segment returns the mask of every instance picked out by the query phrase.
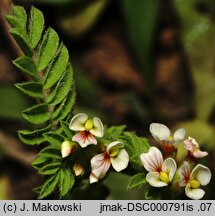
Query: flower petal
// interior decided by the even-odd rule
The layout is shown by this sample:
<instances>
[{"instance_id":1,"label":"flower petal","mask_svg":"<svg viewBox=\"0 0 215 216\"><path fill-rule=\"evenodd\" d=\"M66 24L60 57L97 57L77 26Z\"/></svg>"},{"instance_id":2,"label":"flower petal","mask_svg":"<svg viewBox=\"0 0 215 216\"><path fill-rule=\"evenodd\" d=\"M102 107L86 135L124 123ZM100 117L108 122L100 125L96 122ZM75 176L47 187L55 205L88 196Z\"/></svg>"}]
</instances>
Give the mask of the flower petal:
<instances>
[{"instance_id":1,"label":"flower petal","mask_svg":"<svg viewBox=\"0 0 215 216\"><path fill-rule=\"evenodd\" d=\"M199 150L198 148L197 150L196 150L193 152L193 156L197 158L202 158L208 155L208 152Z\"/></svg>"},{"instance_id":2,"label":"flower petal","mask_svg":"<svg viewBox=\"0 0 215 216\"><path fill-rule=\"evenodd\" d=\"M107 154L106 153L103 153L99 154L95 156L91 159L91 166L92 172L95 176L95 177L99 179L103 177L104 177L108 170L111 164L110 160Z\"/></svg>"},{"instance_id":3,"label":"flower petal","mask_svg":"<svg viewBox=\"0 0 215 216\"><path fill-rule=\"evenodd\" d=\"M165 159L162 165L162 171L163 171L168 174L169 180L169 181L173 181L172 180L175 174L177 167L175 160L171 158L166 158L168 159Z\"/></svg>"},{"instance_id":4,"label":"flower petal","mask_svg":"<svg viewBox=\"0 0 215 216\"><path fill-rule=\"evenodd\" d=\"M88 117L86 114L82 113L75 115L70 122L69 127L71 130L76 131L84 131L85 129L85 125L83 124L87 121Z\"/></svg>"},{"instance_id":5,"label":"flower petal","mask_svg":"<svg viewBox=\"0 0 215 216\"><path fill-rule=\"evenodd\" d=\"M185 132L186 133L184 128L179 128L181 129L176 130L174 134L173 138L176 142L180 142L180 141L184 140L185 136Z\"/></svg>"},{"instance_id":6,"label":"flower petal","mask_svg":"<svg viewBox=\"0 0 215 216\"><path fill-rule=\"evenodd\" d=\"M189 151L193 152L194 151L194 147L195 147L190 139L188 137L188 139L184 141L184 147Z\"/></svg>"},{"instance_id":7,"label":"flower petal","mask_svg":"<svg viewBox=\"0 0 215 216\"><path fill-rule=\"evenodd\" d=\"M197 164L195 168L192 170L191 175L191 179L195 179L199 181L199 183L203 186L207 185L210 182L211 178L211 172L208 167L205 166L200 164Z\"/></svg>"},{"instance_id":8,"label":"flower petal","mask_svg":"<svg viewBox=\"0 0 215 216\"><path fill-rule=\"evenodd\" d=\"M186 186L188 183L190 179L190 166L188 162L186 160L183 165L179 168L178 173L180 178L179 181L179 185L182 187Z\"/></svg>"},{"instance_id":9,"label":"flower petal","mask_svg":"<svg viewBox=\"0 0 215 216\"><path fill-rule=\"evenodd\" d=\"M140 159L145 169L149 172L160 172L162 167L163 159L163 157L159 149L155 147L150 147L148 153L143 153L140 155Z\"/></svg>"},{"instance_id":10,"label":"flower petal","mask_svg":"<svg viewBox=\"0 0 215 216\"><path fill-rule=\"evenodd\" d=\"M98 182L99 179L92 173L91 173L89 177L90 184L97 182Z\"/></svg>"},{"instance_id":11,"label":"flower petal","mask_svg":"<svg viewBox=\"0 0 215 216\"><path fill-rule=\"evenodd\" d=\"M89 132L81 131L81 132L74 135L72 139L72 141L74 141L78 142L81 147L84 148L91 144L95 144L96 146L97 142L97 141L93 135Z\"/></svg>"},{"instance_id":12,"label":"flower petal","mask_svg":"<svg viewBox=\"0 0 215 216\"><path fill-rule=\"evenodd\" d=\"M114 169L118 172L119 172L124 169L127 168L129 161L129 156L125 149L121 149L119 153L116 157L112 157L110 158L111 162L112 165Z\"/></svg>"},{"instance_id":13,"label":"flower petal","mask_svg":"<svg viewBox=\"0 0 215 216\"><path fill-rule=\"evenodd\" d=\"M104 133L104 129L103 124L99 118L95 117L93 119L93 124L94 126L90 131L92 134L98 137L103 137Z\"/></svg>"},{"instance_id":14,"label":"flower petal","mask_svg":"<svg viewBox=\"0 0 215 216\"><path fill-rule=\"evenodd\" d=\"M189 183L185 188L185 193L187 196L188 197L192 199L196 199L194 200L200 199L204 196L205 192L204 190L197 188L199 189L192 189Z\"/></svg>"},{"instance_id":15,"label":"flower petal","mask_svg":"<svg viewBox=\"0 0 215 216\"><path fill-rule=\"evenodd\" d=\"M169 129L166 125L157 123L153 123L151 124L150 125L150 129L149 129L153 137L158 141L166 140L171 134Z\"/></svg>"},{"instance_id":16,"label":"flower petal","mask_svg":"<svg viewBox=\"0 0 215 216\"><path fill-rule=\"evenodd\" d=\"M192 144L197 148L199 148L199 145L195 139L191 137L188 137L188 140L191 141Z\"/></svg>"},{"instance_id":17,"label":"flower petal","mask_svg":"<svg viewBox=\"0 0 215 216\"><path fill-rule=\"evenodd\" d=\"M115 141L107 145L106 150L109 155L112 155L110 154L114 151L120 150L119 149L124 147L124 144L118 141Z\"/></svg>"},{"instance_id":18,"label":"flower petal","mask_svg":"<svg viewBox=\"0 0 215 216\"><path fill-rule=\"evenodd\" d=\"M160 176L158 172L150 172L146 175L146 179L151 186L156 187L163 187L168 185L168 184L160 180Z\"/></svg>"}]
</instances>

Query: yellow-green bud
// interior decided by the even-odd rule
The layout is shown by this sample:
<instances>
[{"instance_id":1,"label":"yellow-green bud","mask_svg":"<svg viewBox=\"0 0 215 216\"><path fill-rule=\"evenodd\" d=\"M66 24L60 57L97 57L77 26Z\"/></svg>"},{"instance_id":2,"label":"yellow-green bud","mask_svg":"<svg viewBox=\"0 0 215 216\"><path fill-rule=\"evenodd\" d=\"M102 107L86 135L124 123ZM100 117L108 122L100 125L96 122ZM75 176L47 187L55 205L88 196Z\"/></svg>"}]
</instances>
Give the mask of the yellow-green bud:
<instances>
[{"instance_id":1,"label":"yellow-green bud","mask_svg":"<svg viewBox=\"0 0 215 216\"><path fill-rule=\"evenodd\" d=\"M199 181L198 181L194 179L193 180L189 180L191 181L189 182L192 188L195 189L199 188L200 186L200 185Z\"/></svg>"},{"instance_id":2,"label":"yellow-green bud","mask_svg":"<svg viewBox=\"0 0 215 216\"><path fill-rule=\"evenodd\" d=\"M93 124L93 120L92 119L88 119L85 124L85 129L88 131L92 129L94 125Z\"/></svg>"},{"instance_id":3,"label":"yellow-green bud","mask_svg":"<svg viewBox=\"0 0 215 216\"><path fill-rule=\"evenodd\" d=\"M169 179L168 174L165 172L163 172L161 171L159 176L161 181L162 181L168 184L170 182Z\"/></svg>"}]
</instances>

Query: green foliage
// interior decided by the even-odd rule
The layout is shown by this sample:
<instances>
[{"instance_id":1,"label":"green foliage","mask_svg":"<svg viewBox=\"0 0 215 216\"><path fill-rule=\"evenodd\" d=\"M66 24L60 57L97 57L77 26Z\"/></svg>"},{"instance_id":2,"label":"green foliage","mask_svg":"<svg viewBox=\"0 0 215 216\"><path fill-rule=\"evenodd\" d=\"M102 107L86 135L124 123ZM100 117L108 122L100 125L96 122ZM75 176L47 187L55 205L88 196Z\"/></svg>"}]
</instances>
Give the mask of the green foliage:
<instances>
[{"instance_id":1,"label":"green foliage","mask_svg":"<svg viewBox=\"0 0 215 216\"><path fill-rule=\"evenodd\" d=\"M34 48L36 47L41 38L41 35L43 31L44 25L44 18L42 12L37 9L38 8L33 7L31 8L30 19L29 35L29 39L31 47Z\"/></svg>"},{"instance_id":2,"label":"green foliage","mask_svg":"<svg viewBox=\"0 0 215 216\"><path fill-rule=\"evenodd\" d=\"M16 87L24 93L31 97L36 98L40 98L40 99L44 98L43 91L43 87L41 83L35 82L27 82L23 83L20 83L15 85Z\"/></svg>"},{"instance_id":3,"label":"green foliage","mask_svg":"<svg viewBox=\"0 0 215 216\"><path fill-rule=\"evenodd\" d=\"M141 187L148 182L146 181L145 177L145 174L144 173L140 173L138 174L137 174L131 177L130 180L130 181L128 185L128 189L140 188Z\"/></svg>"},{"instance_id":4,"label":"green foliage","mask_svg":"<svg viewBox=\"0 0 215 216\"><path fill-rule=\"evenodd\" d=\"M54 55L57 50L59 42L59 38L57 34L52 28L48 28L48 29L45 34L45 36L44 36L38 52L38 60L37 58L38 71L41 71L45 69L51 60L55 57Z\"/></svg>"},{"instance_id":5,"label":"green foliage","mask_svg":"<svg viewBox=\"0 0 215 216\"><path fill-rule=\"evenodd\" d=\"M74 134L73 133L69 128L69 124L67 122L61 121L60 122L61 126L63 129L63 133L65 136L65 137L69 138L73 136Z\"/></svg>"},{"instance_id":6,"label":"green foliage","mask_svg":"<svg viewBox=\"0 0 215 216\"><path fill-rule=\"evenodd\" d=\"M0 111L0 118L3 119L18 120L22 120L22 118L21 114L22 110L29 106L29 103L27 99L19 92L13 87L1 86L0 89L0 102L1 106Z\"/></svg>"},{"instance_id":7,"label":"green foliage","mask_svg":"<svg viewBox=\"0 0 215 216\"><path fill-rule=\"evenodd\" d=\"M43 104L36 105L23 111L22 114L25 119L34 124L39 124L47 122L50 118L50 114L51 115L48 110L48 104L45 103Z\"/></svg>"},{"instance_id":8,"label":"green foliage","mask_svg":"<svg viewBox=\"0 0 215 216\"><path fill-rule=\"evenodd\" d=\"M73 186L75 182L74 175L70 174L72 173L70 169L64 169L66 168L59 170L60 174L60 182L59 186L60 192L61 197L65 196Z\"/></svg>"},{"instance_id":9,"label":"green foliage","mask_svg":"<svg viewBox=\"0 0 215 216\"><path fill-rule=\"evenodd\" d=\"M23 130L18 131L18 135L21 141L26 144L33 145L40 144L45 142L45 137L44 139L43 134L49 131L50 131L51 127L49 126L44 128L33 130L35 131Z\"/></svg>"},{"instance_id":10,"label":"green foliage","mask_svg":"<svg viewBox=\"0 0 215 216\"><path fill-rule=\"evenodd\" d=\"M144 71L145 78L151 83L152 77L151 73L152 71L152 65L151 56L153 47L152 46L152 42L158 11L160 0L155 0L151 1L151 0L124 0L120 1L124 14L127 29L130 35L130 39L137 59L140 65Z\"/></svg>"},{"instance_id":11,"label":"green foliage","mask_svg":"<svg viewBox=\"0 0 215 216\"><path fill-rule=\"evenodd\" d=\"M29 57L25 56L21 57L20 57L13 61L13 64L19 69L23 72L32 77L33 79L38 80L37 73L37 67L33 59Z\"/></svg>"},{"instance_id":12,"label":"green foliage","mask_svg":"<svg viewBox=\"0 0 215 216\"><path fill-rule=\"evenodd\" d=\"M143 152L144 153L148 152L149 146L147 139L140 137L136 136L134 133L130 132L125 132L123 138L125 145L125 147L130 157L130 162L133 168L138 172L143 172L143 166L140 160L140 156Z\"/></svg>"},{"instance_id":13,"label":"green foliage","mask_svg":"<svg viewBox=\"0 0 215 216\"><path fill-rule=\"evenodd\" d=\"M72 138L68 132L60 129L62 124L64 125L63 130L67 125L66 121L71 115L75 101L75 91L72 66L69 62L69 58L68 51L64 44L59 42L58 34L51 28L45 29L44 17L42 12L36 8L32 7L28 16L24 8L19 6L13 6L12 15L5 16L12 28L10 31L25 55L14 60L13 62L16 67L27 75L28 75L31 81L21 83L14 85L25 94L33 98L37 99L35 104L21 112L23 117L29 122L33 124L32 130L20 130L17 134L23 143L30 145L36 145L46 143L45 147L40 151L37 158L31 165L42 175L48 175L47 180L36 190L39 194L40 199L44 198L53 192L58 185L61 197L63 196L71 189L75 181L73 173L66 162L62 160L61 151L61 145L64 140ZM60 124L60 121L65 122Z\"/></svg>"}]
</instances>

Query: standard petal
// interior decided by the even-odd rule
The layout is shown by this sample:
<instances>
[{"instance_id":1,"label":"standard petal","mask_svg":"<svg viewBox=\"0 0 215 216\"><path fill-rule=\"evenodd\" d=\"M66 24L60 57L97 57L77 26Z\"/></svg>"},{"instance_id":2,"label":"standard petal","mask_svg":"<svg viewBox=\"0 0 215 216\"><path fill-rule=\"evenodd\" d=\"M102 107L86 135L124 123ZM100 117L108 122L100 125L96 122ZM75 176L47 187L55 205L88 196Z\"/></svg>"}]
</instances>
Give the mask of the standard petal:
<instances>
[{"instance_id":1,"label":"standard petal","mask_svg":"<svg viewBox=\"0 0 215 216\"><path fill-rule=\"evenodd\" d=\"M166 140L171 134L169 129L166 125L157 123L153 123L151 124L150 125L150 129L149 129L153 137L158 141Z\"/></svg>"},{"instance_id":2,"label":"standard petal","mask_svg":"<svg viewBox=\"0 0 215 216\"><path fill-rule=\"evenodd\" d=\"M191 137L188 137L188 140L197 148L199 148L199 145L195 139Z\"/></svg>"},{"instance_id":3,"label":"standard petal","mask_svg":"<svg viewBox=\"0 0 215 216\"><path fill-rule=\"evenodd\" d=\"M146 175L146 179L151 186L156 187L163 187L168 185L168 184L160 180L160 176L158 172L150 172Z\"/></svg>"},{"instance_id":4,"label":"standard petal","mask_svg":"<svg viewBox=\"0 0 215 216\"><path fill-rule=\"evenodd\" d=\"M112 157L110 158L111 162L112 165L114 169L118 172L119 172L124 169L127 168L129 161L129 156L125 149L121 149L119 153L116 157Z\"/></svg>"},{"instance_id":5,"label":"standard petal","mask_svg":"<svg viewBox=\"0 0 215 216\"><path fill-rule=\"evenodd\" d=\"M73 136L72 141L74 141L78 142L81 147L84 148L91 144L92 144L96 145L97 143L97 141L93 135L89 132L81 131L83 132L78 133Z\"/></svg>"},{"instance_id":6,"label":"standard petal","mask_svg":"<svg viewBox=\"0 0 215 216\"><path fill-rule=\"evenodd\" d=\"M188 137L188 139L184 141L184 147L189 151L193 152L195 147L190 139Z\"/></svg>"},{"instance_id":7,"label":"standard petal","mask_svg":"<svg viewBox=\"0 0 215 216\"><path fill-rule=\"evenodd\" d=\"M159 149L155 147L150 147L148 153L143 153L140 155L140 159L145 169L149 172L160 172L162 168L163 158L163 157Z\"/></svg>"},{"instance_id":8,"label":"standard petal","mask_svg":"<svg viewBox=\"0 0 215 216\"><path fill-rule=\"evenodd\" d=\"M199 181L199 183L203 186L207 185L210 182L211 178L211 172L208 167L205 166L200 164L197 164L195 168L192 170L191 175L191 179L195 179Z\"/></svg>"},{"instance_id":9,"label":"standard petal","mask_svg":"<svg viewBox=\"0 0 215 216\"><path fill-rule=\"evenodd\" d=\"M96 178L100 179L100 178L104 177L108 170L111 164L110 160L107 154L106 153L103 153L99 154L95 156L91 159L91 168L92 172L96 177Z\"/></svg>"},{"instance_id":10,"label":"standard petal","mask_svg":"<svg viewBox=\"0 0 215 216\"><path fill-rule=\"evenodd\" d=\"M185 132L186 133L184 128L179 128L181 129L176 130L173 137L174 141L179 142L183 140L184 140L185 136Z\"/></svg>"},{"instance_id":11,"label":"standard petal","mask_svg":"<svg viewBox=\"0 0 215 216\"><path fill-rule=\"evenodd\" d=\"M120 149L124 147L124 144L118 141L115 141L107 145L106 149L107 153L111 156L113 154L118 151L118 153Z\"/></svg>"},{"instance_id":12,"label":"standard petal","mask_svg":"<svg viewBox=\"0 0 215 216\"><path fill-rule=\"evenodd\" d=\"M190 166L188 162L186 160L183 165L179 168L178 173L180 178L179 181L179 185L182 187L186 186L188 182L190 179Z\"/></svg>"},{"instance_id":13,"label":"standard petal","mask_svg":"<svg viewBox=\"0 0 215 216\"><path fill-rule=\"evenodd\" d=\"M169 180L169 181L173 181L172 180L175 174L177 167L175 160L171 158L166 158L168 159L165 159L162 165L162 171L168 174Z\"/></svg>"},{"instance_id":14,"label":"standard petal","mask_svg":"<svg viewBox=\"0 0 215 216\"><path fill-rule=\"evenodd\" d=\"M185 188L185 192L186 196L190 198L195 200L200 199L204 196L205 192L204 190L197 188L199 189L193 189L189 186L191 185L189 183Z\"/></svg>"},{"instance_id":15,"label":"standard petal","mask_svg":"<svg viewBox=\"0 0 215 216\"><path fill-rule=\"evenodd\" d=\"M85 129L85 125L83 124L87 121L88 117L86 114L82 113L75 115L70 122L69 127L71 130L76 131L84 131Z\"/></svg>"},{"instance_id":16,"label":"standard petal","mask_svg":"<svg viewBox=\"0 0 215 216\"><path fill-rule=\"evenodd\" d=\"M93 124L94 126L90 131L92 134L98 137L103 137L104 133L104 129L103 124L99 118L98 117L94 117L93 120Z\"/></svg>"}]
</instances>

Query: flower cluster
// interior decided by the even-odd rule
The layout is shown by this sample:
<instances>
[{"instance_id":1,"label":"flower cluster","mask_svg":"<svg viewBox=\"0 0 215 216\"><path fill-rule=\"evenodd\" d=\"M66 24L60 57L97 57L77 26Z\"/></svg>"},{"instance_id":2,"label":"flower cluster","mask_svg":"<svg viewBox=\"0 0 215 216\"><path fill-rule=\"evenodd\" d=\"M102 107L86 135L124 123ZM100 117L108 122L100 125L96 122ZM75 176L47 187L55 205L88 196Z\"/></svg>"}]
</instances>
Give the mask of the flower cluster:
<instances>
[{"instance_id":1,"label":"flower cluster","mask_svg":"<svg viewBox=\"0 0 215 216\"><path fill-rule=\"evenodd\" d=\"M171 137L171 133L168 127L162 124L156 123L152 123L150 126L150 131L152 135L161 145L164 154L166 158L164 161L161 151L156 147L150 147L148 152L140 155L140 158L145 169L149 172L146 176L146 179L151 186L156 187L162 187L166 186L172 182L173 180L178 181L180 187L185 187L185 193L189 198L194 199L200 199L204 196L205 192L199 187L207 185L210 181L211 177L211 171L206 166L199 164L196 165L196 159L204 157L208 155L208 153L204 151L201 151L199 145L193 137L189 137L185 141L185 130L182 128L178 129ZM175 153L177 149L178 144L184 142L184 147L188 152L186 160L181 164L177 164L175 157ZM191 171L191 166L193 168Z\"/></svg>"},{"instance_id":2,"label":"flower cluster","mask_svg":"<svg viewBox=\"0 0 215 216\"><path fill-rule=\"evenodd\" d=\"M127 167L129 162L129 156L124 148L124 144L117 140L107 144L98 139L104 137L104 127L102 121L97 117L89 118L85 113L81 113L74 116L71 120L69 127L76 134L72 137L72 141L64 141L61 146L61 152L63 158L68 156L73 153L74 149L76 148L78 143L81 148L85 148L90 145L98 145L101 153L97 154L92 157L90 161L91 167L91 172L89 178L90 183L93 183L104 177L108 171L111 165L118 173ZM77 176L82 174L84 171L83 167L80 164L76 163L73 168L74 172Z\"/></svg>"},{"instance_id":3,"label":"flower cluster","mask_svg":"<svg viewBox=\"0 0 215 216\"><path fill-rule=\"evenodd\" d=\"M185 194L192 199L201 199L205 193L201 186L205 186L210 182L211 176L210 170L205 166L197 163L197 160L208 155L207 151L201 151L199 145L195 139L191 137L185 138L185 130L181 128L177 130L172 134L167 126L159 123L152 123L149 129L155 140L160 144L160 148L153 146L149 147L148 152L140 153L140 160L144 167L148 172L146 176L146 181L153 187L164 187L170 185L179 189L179 192L183 186L185 189ZM70 121L69 128L72 132L71 140L64 141L61 146L61 153L63 158L76 155L74 152L86 149L94 149L94 151L89 151L87 163L88 163L89 169L82 165L82 163L85 159L86 155L81 155L78 160L74 160L73 169L75 175L80 176L87 170L86 174L91 184L97 182L105 176L110 168L111 166L115 171L119 172L127 168L129 163L129 155L125 148L123 139L119 140L111 139L106 139L103 123L98 117L89 118L87 114L81 113L74 116ZM176 157L179 152L178 148L181 144L187 152L185 159L182 163ZM91 148L86 147L91 146Z\"/></svg>"}]
</instances>

